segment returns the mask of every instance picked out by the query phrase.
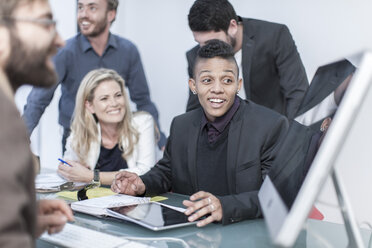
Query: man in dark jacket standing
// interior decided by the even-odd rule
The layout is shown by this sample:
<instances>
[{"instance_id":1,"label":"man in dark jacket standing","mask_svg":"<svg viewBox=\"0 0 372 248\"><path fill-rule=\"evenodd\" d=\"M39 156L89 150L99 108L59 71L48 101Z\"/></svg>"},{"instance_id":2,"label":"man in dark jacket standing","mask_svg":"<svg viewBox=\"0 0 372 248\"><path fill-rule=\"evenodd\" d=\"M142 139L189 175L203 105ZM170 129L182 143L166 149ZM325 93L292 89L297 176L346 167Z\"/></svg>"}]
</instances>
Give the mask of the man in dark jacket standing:
<instances>
[{"instance_id":1,"label":"man in dark jacket standing","mask_svg":"<svg viewBox=\"0 0 372 248\"><path fill-rule=\"evenodd\" d=\"M288 28L284 25L254 19L242 18L237 16L233 7L227 0L196 0L191 8L188 17L190 29L192 30L195 41L200 44L187 52L188 68L189 77L193 78L192 71L199 46L203 46L208 40L215 39L219 39L228 43L233 47L236 59L242 74L246 99L249 99L258 104L265 106L278 112L290 118L293 118L308 86L308 82L305 70L294 42ZM190 90L190 94L187 106L187 112L200 106L197 98Z\"/></svg>"}]
</instances>

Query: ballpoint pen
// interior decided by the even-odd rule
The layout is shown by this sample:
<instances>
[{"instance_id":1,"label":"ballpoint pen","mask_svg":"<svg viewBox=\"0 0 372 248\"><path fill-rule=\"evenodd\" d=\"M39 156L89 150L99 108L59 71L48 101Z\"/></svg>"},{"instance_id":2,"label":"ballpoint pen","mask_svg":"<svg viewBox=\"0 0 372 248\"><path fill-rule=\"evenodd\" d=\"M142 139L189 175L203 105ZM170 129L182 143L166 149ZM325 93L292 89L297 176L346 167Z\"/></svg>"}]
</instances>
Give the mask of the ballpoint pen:
<instances>
[{"instance_id":1,"label":"ballpoint pen","mask_svg":"<svg viewBox=\"0 0 372 248\"><path fill-rule=\"evenodd\" d=\"M71 167L73 167L71 165L62 159L60 158L58 158L59 161Z\"/></svg>"}]
</instances>

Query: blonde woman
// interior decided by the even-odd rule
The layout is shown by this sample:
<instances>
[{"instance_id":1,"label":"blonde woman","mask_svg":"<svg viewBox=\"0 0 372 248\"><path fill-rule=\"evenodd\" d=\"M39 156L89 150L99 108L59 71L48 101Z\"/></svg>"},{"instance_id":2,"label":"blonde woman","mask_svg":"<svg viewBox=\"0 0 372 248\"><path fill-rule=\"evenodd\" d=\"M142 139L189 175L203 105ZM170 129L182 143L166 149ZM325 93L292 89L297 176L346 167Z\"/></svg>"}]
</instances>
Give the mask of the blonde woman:
<instances>
[{"instance_id":1,"label":"blonde woman","mask_svg":"<svg viewBox=\"0 0 372 248\"><path fill-rule=\"evenodd\" d=\"M88 183L94 181L106 185L110 185L117 171L126 170L141 175L147 172L155 163L155 151L156 145L154 121L151 115L145 112L140 112L132 114L130 110L128 97L124 89L124 81L114 70L104 69L97 69L88 73L83 79L77 93L76 103L73 120L71 127L72 131L70 136L67 141L64 159L68 164L61 163L58 168L58 173L70 181Z\"/></svg>"}]
</instances>

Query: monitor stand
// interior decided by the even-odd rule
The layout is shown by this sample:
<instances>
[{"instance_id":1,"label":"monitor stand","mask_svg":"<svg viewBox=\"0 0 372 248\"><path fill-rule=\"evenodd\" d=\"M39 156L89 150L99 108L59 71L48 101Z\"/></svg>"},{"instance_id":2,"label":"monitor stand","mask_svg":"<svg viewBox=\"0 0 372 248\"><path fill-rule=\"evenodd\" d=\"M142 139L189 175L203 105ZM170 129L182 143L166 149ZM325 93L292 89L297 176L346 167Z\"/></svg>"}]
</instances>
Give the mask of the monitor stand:
<instances>
[{"instance_id":1,"label":"monitor stand","mask_svg":"<svg viewBox=\"0 0 372 248\"><path fill-rule=\"evenodd\" d=\"M355 248L353 247L363 248L365 247L362 238L351 206L341 178L338 173L336 166L332 169L332 179L336 192L340 207L344 222L348 238L349 243L348 244L348 248Z\"/></svg>"}]
</instances>

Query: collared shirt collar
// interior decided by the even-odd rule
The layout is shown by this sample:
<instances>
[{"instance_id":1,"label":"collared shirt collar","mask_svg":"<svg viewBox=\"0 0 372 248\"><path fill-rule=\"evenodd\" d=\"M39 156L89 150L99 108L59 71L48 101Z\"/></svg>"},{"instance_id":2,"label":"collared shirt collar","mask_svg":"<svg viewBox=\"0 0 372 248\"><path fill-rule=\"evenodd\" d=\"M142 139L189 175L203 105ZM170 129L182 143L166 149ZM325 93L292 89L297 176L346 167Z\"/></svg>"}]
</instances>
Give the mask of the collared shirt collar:
<instances>
[{"instance_id":1,"label":"collared shirt collar","mask_svg":"<svg viewBox=\"0 0 372 248\"><path fill-rule=\"evenodd\" d=\"M235 96L234 102L230 109L222 116L221 117L217 117L214 122L209 122L206 117L204 111L203 112L201 123L201 130L209 123L220 133L222 133L233 117L238 109L240 105L240 98L237 96Z\"/></svg>"},{"instance_id":2,"label":"collared shirt collar","mask_svg":"<svg viewBox=\"0 0 372 248\"><path fill-rule=\"evenodd\" d=\"M87 37L80 33L80 37L81 37L80 41L80 45L83 51L83 52L87 52L88 50L92 49L92 46ZM108 43L105 50L106 50L110 47L114 47L112 48L116 49L118 45L116 40L115 39L113 35L111 35L111 31L109 34Z\"/></svg>"}]
</instances>

